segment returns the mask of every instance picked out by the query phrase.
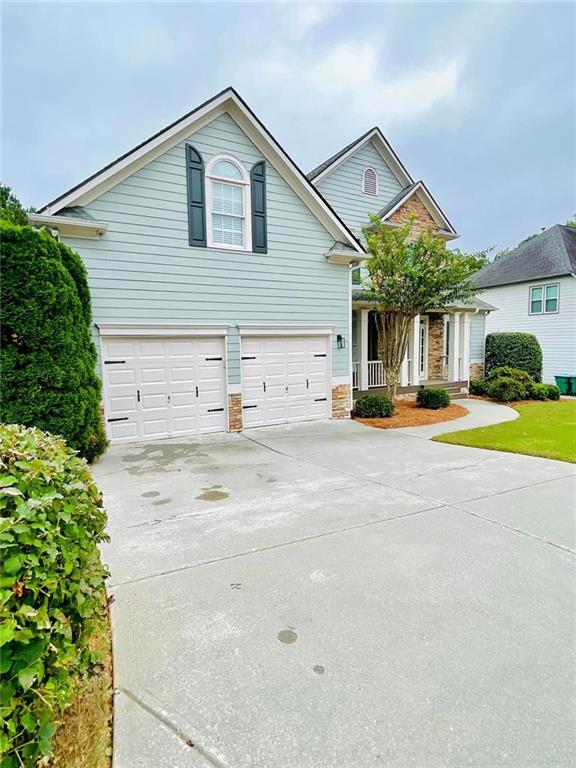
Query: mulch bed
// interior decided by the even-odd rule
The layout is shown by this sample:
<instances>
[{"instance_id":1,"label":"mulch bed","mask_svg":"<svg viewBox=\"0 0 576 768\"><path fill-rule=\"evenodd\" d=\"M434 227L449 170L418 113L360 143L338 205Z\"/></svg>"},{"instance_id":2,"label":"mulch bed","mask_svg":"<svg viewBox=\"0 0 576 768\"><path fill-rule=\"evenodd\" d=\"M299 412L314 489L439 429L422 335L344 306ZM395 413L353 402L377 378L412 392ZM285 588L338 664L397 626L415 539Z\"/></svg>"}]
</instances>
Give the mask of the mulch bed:
<instances>
[{"instance_id":1,"label":"mulch bed","mask_svg":"<svg viewBox=\"0 0 576 768\"><path fill-rule=\"evenodd\" d=\"M382 429L386 429L426 425L450 421L466 415L470 412L463 406L452 402L448 407L436 410L425 409L417 406L415 402L401 400L395 402L396 408L393 417L381 418L355 418L362 424Z\"/></svg>"}]
</instances>

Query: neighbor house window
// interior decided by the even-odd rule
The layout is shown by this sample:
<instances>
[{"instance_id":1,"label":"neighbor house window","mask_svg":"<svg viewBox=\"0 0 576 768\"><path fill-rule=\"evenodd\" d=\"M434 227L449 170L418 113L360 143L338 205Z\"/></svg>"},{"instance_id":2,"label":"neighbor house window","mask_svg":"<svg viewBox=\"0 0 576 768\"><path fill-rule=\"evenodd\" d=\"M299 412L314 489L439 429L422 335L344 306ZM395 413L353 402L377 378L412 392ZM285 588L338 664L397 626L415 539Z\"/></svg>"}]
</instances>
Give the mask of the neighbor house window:
<instances>
[{"instance_id":1,"label":"neighbor house window","mask_svg":"<svg viewBox=\"0 0 576 768\"><path fill-rule=\"evenodd\" d=\"M363 174L363 192L367 194L374 195L378 195L378 176L376 170L373 168L369 167L364 169Z\"/></svg>"},{"instance_id":2,"label":"neighbor house window","mask_svg":"<svg viewBox=\"0 0 576 768\"><path fill-rule=\"evenodd\" d=\"M530 287L530 314L538 314L557 313L559 308L559 283Z\"/></svg>"},{"instance_id":3,"label":"neighbor house window","mask_svg":"<svg viewBox=\"0 0 576 768\"><path fill-rule=\"evenodd\" d=\"M251 250L251 242L250 179L248 174L240 162L231 157L219 156L212 159L206 168L208 228L208 245L228 249Z\"/></svg>"}]
</instances>

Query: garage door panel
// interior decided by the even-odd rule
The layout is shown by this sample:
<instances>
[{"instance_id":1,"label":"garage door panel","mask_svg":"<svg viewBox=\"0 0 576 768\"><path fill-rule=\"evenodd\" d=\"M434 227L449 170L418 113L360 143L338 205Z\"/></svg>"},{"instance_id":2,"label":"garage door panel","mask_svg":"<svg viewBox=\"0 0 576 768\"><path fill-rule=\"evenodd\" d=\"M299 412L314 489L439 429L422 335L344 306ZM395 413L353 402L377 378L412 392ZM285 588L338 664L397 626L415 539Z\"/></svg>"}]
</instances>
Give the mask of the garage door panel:
<instances>
[{"instance_id":1,"label":"garage door panel","mask_svg":"<svg viewBox=\"0 0 576 768\"><path fill-rule=\"evenodd\" d=\"M242 338L242 371L243 421L245 427L291 422L328 417L329 403L327 395L329 383L328 337L284 337Z\"/></svg>"},{"instance_id":2,"label":"garage door panel","mask_svg":"<svg viewBox=\"0 0 576 768\"><path fill-rule=\"evenodd\" d=\"M224 343L223 338L139 339L103 340L103 351L107 357L112 351L116 353L117 366L104 366L105 392L105 406L107 418L123 418L127 420L107 422L109 438L114 442L125 442L189 434L201 431L224 431L226 427L226 383Z\"/></svg>"}]
</instances>

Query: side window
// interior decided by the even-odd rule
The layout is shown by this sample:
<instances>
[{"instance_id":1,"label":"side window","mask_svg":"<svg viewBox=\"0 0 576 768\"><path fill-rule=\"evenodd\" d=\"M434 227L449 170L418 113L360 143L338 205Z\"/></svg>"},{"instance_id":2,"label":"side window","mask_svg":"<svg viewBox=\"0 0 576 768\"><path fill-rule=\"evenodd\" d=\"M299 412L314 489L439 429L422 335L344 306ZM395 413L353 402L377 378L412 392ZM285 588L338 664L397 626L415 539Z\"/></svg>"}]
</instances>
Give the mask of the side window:
<instances>
[{"instance_id":1,"label":"side window","mask_svg":"<svg viewBox=\"0 0 576 768\"><path fill-rule=\"evenodd\" d=\"M361 283L361 271L360 267L356 267L352 270L351 279L352 285L359 286Z\"/></svg>"},{"instance_id":2,"label":"side window","mask_svg":"<svg viewBox=\"0 0 576 768\"><path fill-rule=\"evenodd\" d=\"M365 194L376 195L378 194L378 177L377 173L375 169L370 167L366 167L363 172L363 191Z\"/></svg>"},{"instance_id":3,"label":"side window","mask_svg":"<svg viewBox=\"0 0 576 768\"><path fill-rule=\"evenodd\" d=\"M538 286L532 286L530 289L529 314L550 314L559 312L559 284L556 283Z\"/></svg>"}]
</instances>

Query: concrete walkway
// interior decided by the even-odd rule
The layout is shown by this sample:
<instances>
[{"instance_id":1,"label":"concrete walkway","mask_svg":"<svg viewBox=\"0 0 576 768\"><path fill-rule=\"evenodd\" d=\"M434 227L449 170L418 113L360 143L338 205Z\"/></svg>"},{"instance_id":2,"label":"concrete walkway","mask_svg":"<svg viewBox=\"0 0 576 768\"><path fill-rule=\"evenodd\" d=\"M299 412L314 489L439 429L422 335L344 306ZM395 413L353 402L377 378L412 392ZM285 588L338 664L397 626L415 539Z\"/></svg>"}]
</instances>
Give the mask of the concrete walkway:
<instances>
[{"instance_id":1,"label":"concrete walkway","mask_svg":"<svg viewBox=\"0 0 576 768\"><path fill-rule=\"evenodd\" d=\"M355 768L424 766L428 768L567 767L576 764L573 737L575 679L574 580L576 467L565 463L430 442L411 432L378 430L349 421L313 423L208 437L111 448L94 470L109 509L111 542L103 552L110 567L116 684L115 768L227 767L232 768ZM492 405L474 401L469 419L482 419Z\"/></svg>"},{"instance_id":2,"label":"concrete walkway","mask_svg":"<svg viewBox=\"0 0 576 768\"><path fill-rule=\"evenodd\" d=\"M488 426L503 422L515 420L519 415L517 411L510 407L482 400L470 399L461 399L456 403L468 408L469 415L447 422L416 427L411 427L396 429L395 431L404 434L429 439L437 435L458 431Z\"/></svg>"}]
</instances>

